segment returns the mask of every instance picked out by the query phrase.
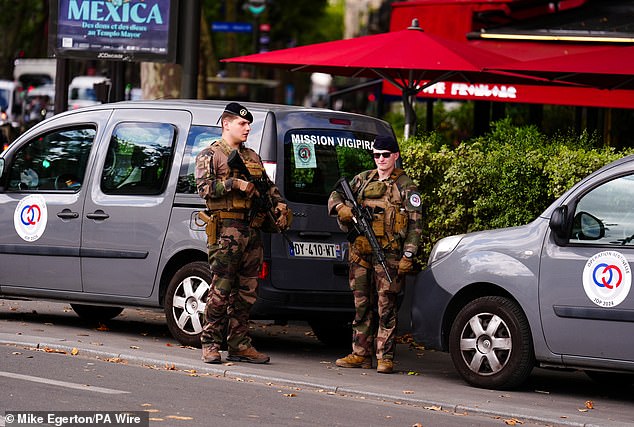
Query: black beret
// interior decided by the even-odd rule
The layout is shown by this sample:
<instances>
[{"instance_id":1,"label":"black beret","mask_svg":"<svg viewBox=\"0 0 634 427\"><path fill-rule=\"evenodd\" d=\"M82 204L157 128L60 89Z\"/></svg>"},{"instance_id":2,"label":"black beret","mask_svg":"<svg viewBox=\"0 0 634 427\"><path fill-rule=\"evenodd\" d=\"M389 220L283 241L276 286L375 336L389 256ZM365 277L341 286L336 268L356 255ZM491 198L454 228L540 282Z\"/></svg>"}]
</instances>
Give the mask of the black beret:
<instances>
[{"instance_id":1,"label":"black beret","mask_svg":"<svg viewBox=\"0 0 634 427\"><path fill-rule=\"evenodd\" d=\"M377 135L374 142L373 147L376 150L387 150L393 153L396 153L400 151L398 145L396 141L392 136L382 135Z\"/></svg>"},{"instance_id":2,"label":"black beret","mask_svg":"<svg viewBox=\"0 0 634 427\"><path fill-rule=\"evenodd\" d=\"M240 104L235 102L230 102L232 103L227 104L223 113L227 113L238 116L247 120L251 123L253 122L253 117L251 113L245 107Z\"/></svg>"}]
</instances>

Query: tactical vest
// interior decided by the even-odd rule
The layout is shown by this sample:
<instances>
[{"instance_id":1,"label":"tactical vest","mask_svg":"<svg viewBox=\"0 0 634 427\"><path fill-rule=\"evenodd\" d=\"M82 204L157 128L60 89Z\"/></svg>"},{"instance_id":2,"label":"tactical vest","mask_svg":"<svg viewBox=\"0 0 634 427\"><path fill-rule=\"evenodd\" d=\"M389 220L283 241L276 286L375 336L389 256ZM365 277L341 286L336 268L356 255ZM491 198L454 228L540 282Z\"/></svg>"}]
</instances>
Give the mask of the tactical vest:
<instances>
[{"instance_id":1,"label":"tactical vest","mask_svg":"<svg viewBox=\"0 0 634 427\"><path fill-rule=\"evenodd\" d=\"M373 170L362 184L358 193L358 201L363 207L367 207L372 213L373 220L372 225L373 230L380 244L384 249L391 250L399 250L406 236L408 221L409 217L404 207L403 202L399 188L397 184L398 180L404 173L403 169L395 169L387 180L383 181L372 180L378 171Z\"/></svg>"},{"instance_id":2,"label":"tactical vest","mask_svg":"<svg viewBox=\"0 0 634 427\"><path fill-rule=\"evenodd\" d=\"M251 207L251 199L247 197L242 191L233 190L228 192L225 196L215 199L207 199L206 204L208 209L212 211L236 211L246 213ZM241 156L245 165L249 171L253 180L257 180L262 178L264 170L259 162ZM210 146L215 154L221 151L226 160L232 150L223 140L218 140ZM226 176L219 176L217 177L223 179L234 178L245 179L246 177L240 175L237 169L230 169Z\"/></svg>"}]
</instances>

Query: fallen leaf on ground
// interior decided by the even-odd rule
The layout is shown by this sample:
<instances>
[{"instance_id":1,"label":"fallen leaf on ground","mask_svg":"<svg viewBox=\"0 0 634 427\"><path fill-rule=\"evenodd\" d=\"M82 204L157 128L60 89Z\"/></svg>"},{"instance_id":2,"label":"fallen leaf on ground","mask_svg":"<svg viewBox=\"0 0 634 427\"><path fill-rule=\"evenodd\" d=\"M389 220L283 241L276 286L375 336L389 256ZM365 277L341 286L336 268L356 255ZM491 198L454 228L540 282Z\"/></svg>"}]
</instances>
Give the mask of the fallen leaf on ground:
<instances>
[{"instance_id":1,"label":"fallen leaf on ground","mask_svg":"<svg viewBox=\"0 0 634 427\"><path fill-rule=\"evenodd\" d=\"M165 369L168 370L176 370L176 368L174 364L172 364L166 363L165 365Z\"/></svg>"},{"instance_id":2,"label":"fallen leaf on ground","mask_svg":"<svg viewBox=\"0 0 634 427\"><path fill-rule=\"evenodd\" d=\"M424 407L424 409L436 411L441 411L442 409L442 407L441 406L437 406L433 405L435 406L428 406Z\"/></svg>"},{"instance_id":3,"label":"fallen leaf on ground","mask_svg":"<svg viewBox=\"0 0 634 427\"><path fill-rule=\"evenodd\" d=\"M585 407L588 409L594 409L593 404L593 402L589 400L585 402Z\"/></svg>"},{"instance_id":4,"label":"fallen leaf on ground","mask_svg":"<svg viewBox=\"0 0 634 427\"><path fill-rule=\"evenodd\" d=\"M415 392L411 390L403 390L403 393L406 394L414 394Z\"/></svg>"},{"instance_id":5,"label":"fallen leaf on ground","mask_svg":"<svg viewBox=\"0 0 634 427\"><path fill-rule=\"evenodd\" d=\"M44 347L43 351L49 353L53 353L66 354L66 351L57 349L53 349L48 347Z\"/></svg>"},{"instance_id":6,"label":"fallen leaf on ground","mask_svg":"<svg viewBox=\"0 0 634 427\"><path fill-rule=\"evenodd\" d=\"M101 331L109 331L109 329L105 324L101 324L101 322L98 327L97 326L96 330Z\"/></svg>"},{"instance_id":7,"label":"fallen leaf on ground","mask_svg":"<svg viewBox=\"0 0 634 427\"><path fill-rule=\"evenodd\" d=\"M283 394L284 397L296 397L296 394L294 393L286 393L288 394Z\"/></svg>"},{"instance_id":8,"label":"fallen leaf on ground","mask_svg":"<svg viewBox=\"0 0 634 427\"><path fill-rule=\"evenodd\" d=\"M75 355L79 354L79 350L78 349L74 347L71 351L71 355L75 356Z\"/></svg>"},{"instance_id":9,"label":"fallen leaf on ground","mask_svg":"<svg viewBox=\"0 0 634 427\"><path fill-rule=\"evenodd\" d=\"M178 420L193 420L193 418L192 417L184 416L169 415L164 418L168 418Z\"/></svg>"},{"instance_id":10,"label":"fallen leaf on ground","mask_svg":"<svg viewBox=\"0 0 634 427\"><path fill-rule=\"evenodd\" d=\"M506 425L510 425L514 426L520 424L520 425L524 423L523 422L515 418L511 418L513 419L505 419L504 422Z\"/></svg>"}]
</instances>

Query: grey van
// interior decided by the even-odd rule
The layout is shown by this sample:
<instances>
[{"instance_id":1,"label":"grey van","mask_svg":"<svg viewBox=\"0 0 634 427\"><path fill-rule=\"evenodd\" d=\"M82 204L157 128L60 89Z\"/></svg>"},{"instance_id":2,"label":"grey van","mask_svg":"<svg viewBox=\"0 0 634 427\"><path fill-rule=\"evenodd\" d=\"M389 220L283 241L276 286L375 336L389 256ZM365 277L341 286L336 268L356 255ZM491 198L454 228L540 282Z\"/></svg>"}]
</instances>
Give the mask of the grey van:
<instances>
[{"instance_id":1,"label":"grey van","mask_svg":"<svg viewBox=\"0 0 634 427\"><path fill-rule=\"evenodd\" d=\"M427 348L448 351L457 370L466 381L474 386L497 389L513 388L523 383L535 366L581 369L593 379L613 384L634 384L634 293L631 289L632 281L631 264L634 260L634 155L611 163L580 181L528 225L448 237L437 242L430 255L428 268L417 275L412 300L413 337Z\"/></svg>"},{"instance_id":2,"label":"grey van","mask_svg":"<svg viewBox=\"0 0 634 427\"><path fill-rule=\"evenodd\" d=\"M198 345L205 302L210 280L204 230L196 216L205 207L195 190L194 159L199 151L221 135L218 121L226 101L167 100L163 101L133 101L92 106L56 115L31 128L0 155L0 298L52 299L69 302L79 316L100 321L117 316L125 306L163 307L170 332L183 345ZM264 234L265 260L260 276L259 299L252 311L252 318L279 320L308 320L318 338L326 342L348 341L353 305L347 282L347 241L332 218L327 216L326 200L338 179L374 166L370 147L377 134L394 134L389 124L376 118L331 110L267 104L244 103L253 113L254 121L247 145L260 154L266 169L293 211L294 221L287 234L292 246L279 234Z\"/></svg>"}]
</instances>

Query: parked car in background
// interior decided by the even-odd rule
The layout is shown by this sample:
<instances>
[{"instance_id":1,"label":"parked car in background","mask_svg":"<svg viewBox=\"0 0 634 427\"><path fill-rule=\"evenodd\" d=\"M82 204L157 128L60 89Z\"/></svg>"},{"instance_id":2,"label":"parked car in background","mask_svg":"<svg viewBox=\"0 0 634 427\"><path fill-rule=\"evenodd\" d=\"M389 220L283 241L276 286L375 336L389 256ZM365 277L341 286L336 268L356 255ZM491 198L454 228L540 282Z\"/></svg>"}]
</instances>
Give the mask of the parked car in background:
<instances>
[{"instance_id":1,"label":"parked car in background","mask_svg":"<svg viewBox=\"0 0 634 427\"><path fill-rule=\"evenodd\" d=\"M21 91L21 86L17 82L6 80L0 80L0 119L2 123L9 122L17 122L21 107L20 102L19 95Z\"/></svg>"},{"instance_id":2,"label":"parked car in background","mask_svg":"<svg viewBox=\"0 0 634 427\"><path fill-rule=\"evenodd\" d=\"M427 348L448 351L457 370L468 383L478 387L501 389L516 387L524 381L535 366L581 369L594 379L617 383L634 383L634 295L631 291L632 281L631 264L634 260L634 155L613 162L585 178L562 196L534 221L525 226L471 233L442 239L433 248L427 269L416 276L411 312L414 338Z\"/></svg>"},{"instance_id":3,"label":"parked car in background","mask_svg":"<svg viewBox=\"0 0 634 427\"><path fill-rule=\"evenodd\" d=\"M25 131L0 157L0 297L46 299L69 302L78 315L99 321L117 316L125 306L163 307L171 334L184 345L198 345L207 293L211 280L204 227L196 213L206 208L196 189L194 174L196 154L222 134L219 120L226 101L166 100L162 101L132 101L95 105L58 114ZM346 235L340 231L335 220L327 215L327 198L341 175L349 178L373 165L372 144L377 135L394 135L389 123L369 116L323 109L267 104L243 103L255 116L247 145L260 154L268 175L277 185L295 216L287 235L291 245L279 234L263 233L265 260L259 277L258 300L251 310L252 318L279 320L307 320L320 340L329 343L350 340L349 323L353 316L353 302L348 280Z\"/></svg>"},{"instance_id":4,"label":"parked car in background","mask_svg":"<svg viewBox=\"0 0 634 427\"><path fill-rule=\"evenodd\" d=\"M94 87L95 84L103 83L109 81L106 77L100 76L77 76L72 79L68 89L68 109L71 110L101 103L97 96L97 93Z\"/></svg>"},{"instance_id":5,"label":"parked car in background","mask_svg":"<svg viewBox=\"0 0 634 427\"><path fill-rule=\"evenodd\" d=\"M23 104L23 123L26 129L43 120L52 116L54 112L55 86L52 84L47 84L32 88L25 94Z\"/></svg>"}]
</instances>

